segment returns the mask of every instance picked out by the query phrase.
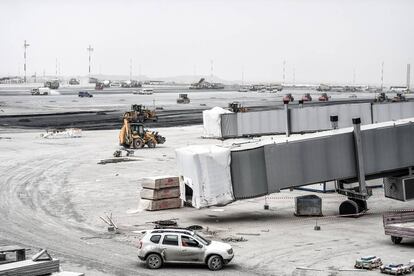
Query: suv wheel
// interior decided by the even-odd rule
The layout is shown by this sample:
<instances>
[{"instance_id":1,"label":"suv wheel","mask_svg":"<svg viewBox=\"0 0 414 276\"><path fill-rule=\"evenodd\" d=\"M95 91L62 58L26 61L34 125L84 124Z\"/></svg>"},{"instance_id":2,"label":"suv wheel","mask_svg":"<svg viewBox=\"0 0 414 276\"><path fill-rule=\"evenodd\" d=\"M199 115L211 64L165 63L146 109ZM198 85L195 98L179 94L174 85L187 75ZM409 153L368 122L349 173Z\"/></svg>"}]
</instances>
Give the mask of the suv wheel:
<instances>
[{"instance_id":1,"label":"suv wheel","mask_svg":"<svg viewBox=\"0 0 414 276\"><path fill-rule=\"evenodd\" d=\"M146 264L148 268L153 269L157 269L161 267L163 262L160 255L156 254L150 254L146 259Z\"/></svg>"},{"instance_id":2,"label":"suv wheel","mask_svg":"<svg viewBox=\"0 0 414 276\"><path fill-rule=\"evenodd\" d=\"M209 257L207 264L209 269L212 270L218 270L222 269L223 265L224 265L223 260L219 255L213 255Z\"/></svg>"}]
</instances>

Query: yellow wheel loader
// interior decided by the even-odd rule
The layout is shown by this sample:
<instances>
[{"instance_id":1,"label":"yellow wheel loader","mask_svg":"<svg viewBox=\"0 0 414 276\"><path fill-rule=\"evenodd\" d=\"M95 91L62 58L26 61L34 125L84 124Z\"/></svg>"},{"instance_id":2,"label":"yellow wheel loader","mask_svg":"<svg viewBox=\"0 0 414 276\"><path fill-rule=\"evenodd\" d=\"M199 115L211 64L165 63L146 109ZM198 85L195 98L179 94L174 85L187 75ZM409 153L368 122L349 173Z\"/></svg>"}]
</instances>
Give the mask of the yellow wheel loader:
<instances>
[{"instance_id":1,"label":"yellow wheel loader","mask_svg":"<svg viewBox=\"0 0 414 276\"><path fill-rule=\"evenodd\" d=\"M141 149L146 145L150 148L154 148L158 144L162 144L166 141L165 137L158 134L158 132L151 131L144 129L144 124L131 122L128 111L124 116L124 123L119 134L119 142L121 146L128 148Z\"/></svg>"}]
</instances>

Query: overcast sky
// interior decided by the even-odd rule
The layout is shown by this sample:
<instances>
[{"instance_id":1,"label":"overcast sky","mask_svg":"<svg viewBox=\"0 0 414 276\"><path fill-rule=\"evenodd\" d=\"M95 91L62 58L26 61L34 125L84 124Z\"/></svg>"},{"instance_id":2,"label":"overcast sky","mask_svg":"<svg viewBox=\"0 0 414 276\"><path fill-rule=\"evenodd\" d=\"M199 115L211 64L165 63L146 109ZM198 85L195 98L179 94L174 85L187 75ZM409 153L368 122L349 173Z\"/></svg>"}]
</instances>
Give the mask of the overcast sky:
<instances>
[{"instance_id":1,"label":"overcast sky","mask_svg":"<svg viewBox=\"0 0 414 276\"><path fill-rule=\"evenodd\" d=\"M380 84L381 61L384 61L384 82L388 84L405 84L406 63L414 63L414 1L406 0L348 0L339 1L331 0L247 1L235 0L208 1L186 0L149 1L68 1L33 1L1 0L0 5L0 75L23 73L23 43L25 38L30 45L28 49L28 74L54 74L56 57L60 64L60 71L65 75L88 75L88 53L86 49L90 43L94 49L92 56L92 73L129 75L129 63L132 58L134 76L140 72L150 77L159 77L200 74L209 75L212 59L214 75L227 80L241 79L243 67L246 81L281 81L283 73L283 60L286 60L286 81L292 83L294 72L296 83L319 82L353 83L354 71L356 83Z\"/></svg>"}]
</instances>

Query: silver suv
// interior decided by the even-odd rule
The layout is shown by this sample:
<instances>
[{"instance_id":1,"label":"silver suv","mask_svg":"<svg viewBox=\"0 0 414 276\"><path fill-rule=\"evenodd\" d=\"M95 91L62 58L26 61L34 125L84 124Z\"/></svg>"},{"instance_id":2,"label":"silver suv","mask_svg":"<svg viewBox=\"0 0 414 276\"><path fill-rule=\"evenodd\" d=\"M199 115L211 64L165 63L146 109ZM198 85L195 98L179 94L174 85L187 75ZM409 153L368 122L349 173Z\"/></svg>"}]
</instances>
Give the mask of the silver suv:
<instances>
[{"instance_id":1,"label":"silver suv","mask_svg":"<svg viewBox=\"0 0 414 276\"><path fill-rule=\"evenodd\" d=\"M206 264L210 270L220 270L223 266L231 261L234 255L232 247L228 244L215 241L211 241L201 236L197 233L186 229L156 229L146 231L144 236L139 242L138 256L140 260L145 261L148 268L153 269L158 269L165 263L201 263Z\"/></svg>"}]
</instances>

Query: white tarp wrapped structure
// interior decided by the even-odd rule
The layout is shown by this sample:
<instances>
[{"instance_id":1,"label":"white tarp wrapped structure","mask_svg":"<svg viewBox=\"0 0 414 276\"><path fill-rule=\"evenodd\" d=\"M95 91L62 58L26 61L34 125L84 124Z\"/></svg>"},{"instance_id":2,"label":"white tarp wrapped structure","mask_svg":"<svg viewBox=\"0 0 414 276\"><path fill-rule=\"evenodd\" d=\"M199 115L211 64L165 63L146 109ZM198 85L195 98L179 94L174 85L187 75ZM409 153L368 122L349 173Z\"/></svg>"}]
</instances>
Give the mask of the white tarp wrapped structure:
<instances>
[{"instance_id":1,"label":"white tarp wrapped structure","mask_svg":"<svg viewBox=\"0 0 414 276\"><path fill-rule=\"evenodd\" d=\"M213 109L203 111L203 118L204 136L209 137L222 137L221 128L221 114L229 113L233 113L231 111L218 107L211 108Z\"/></svg>"},{"instance_id":2,"label":"white tarp wrapped structure","mask_svg":"<svg viewBox=\"0 0 414 276\"><path fill-rule=\"evenodd\" d=\"M181 200L186 201L186 190L185 185L192 189L192 197L191 202L193 207L199 208L217 205L225 205L231 203L234 199L231 179L230 164L231 158L230 153L230 149L212 145L205 145L201 146L192 146L176 149L176 157L178 168L183 181L180 181Z\"/></svg>"}]
</instances>

